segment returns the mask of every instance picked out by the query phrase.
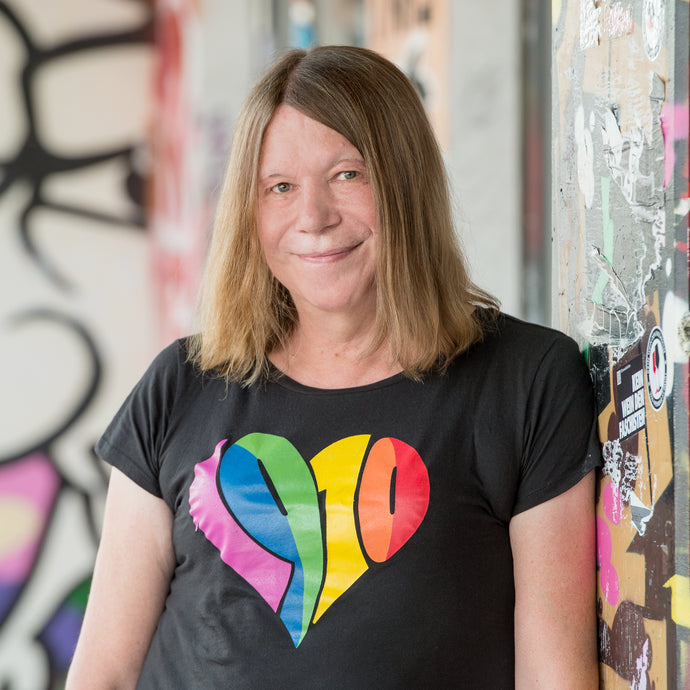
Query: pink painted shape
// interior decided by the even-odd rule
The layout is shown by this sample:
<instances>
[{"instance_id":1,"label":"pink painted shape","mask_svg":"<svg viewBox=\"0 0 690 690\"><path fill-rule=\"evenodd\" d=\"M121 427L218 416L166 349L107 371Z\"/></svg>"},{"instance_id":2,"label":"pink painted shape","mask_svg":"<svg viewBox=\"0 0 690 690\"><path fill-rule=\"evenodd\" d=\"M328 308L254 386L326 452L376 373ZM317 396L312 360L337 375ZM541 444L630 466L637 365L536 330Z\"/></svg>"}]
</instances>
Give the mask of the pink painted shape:
<instances>
[{"instance_id":1,"label":"pink painted shape","mask_svg":"<svg viewBox=\"0 0 690 690\"><path fill-rule=\"evenodd\" d=\"M609 526L603 518L597 516L596 521L597 547L597 564L599 568L599 576L601 589L605 597L609 604L614 605L618 604L619 592L619 580L616 569L611 562L612 548L611 536Z\"/></svg>"},{"instance_id":2,"label":"pink painted shape","mask_svg":"<svg viewBox=\"0 0 690 690\"><path fill-rule=\"evenodd\" d=\"M673 105L669 104L665 104L662 108L660 116L661 126L664 139L664 188L667 187L671 180L675 163L675 159L674 142L688 138L690 118L690 110L687 105L683 104Z\"/></svg>"},{"instance_id":3,"label":"pink painted shape","mask_svg":"<svg viewBox=\"0 0 690 690\"><path fill-rule=\"evenodd\" d=\"M620 524L622 517L622 501L620 489L612 483L608 483L603 490L603 498L602 496L604 512L606 516L612 524L616 525Z\"/></svg>"},{"instance_id":4,"label":"pink painted shape","mask_svg":"<svg viewBox=\"0 0 690 690\"><path fill-rule=\"evenodd\" d=\"M619 579L615 567L610 563L601 566L599 573L601 589L605 598L610 605L615 606L618 604L619 596Z\"/></svg>"},{"instance_id":5,"label":"pink painted shape","mask_svg":"<svg viewBox=\"0 0 690 690\"><path fill-rule=\"evenodd\" d=\"M7 583L16 583L26 578L32 568L55 500L59 490L61 481L57 471L49 459L45 455L37 453L0 467L0 502L9 499L26 504L29 510L38 515L38 526L34 533L26 535L26 539L13 551L7 554L0 562L0 581ZM3 529L11 529L11 526L3 525Z\"/></svg>"},{"instance_id":6,"label":"pink painted shape","mask_svg":"<svg viewBox=\"0 0 690 690\"><path fill-rule=\"evenodd\" d=\"M601 567L610 562L612 551L612 545L610 531L606 521L600 517L596 517L597 565Z\"/></svg>"},{"instance_id":7,"label":"pink painted shape","mask_svg":"<svg viewBox=\"0 0 690 690\"><path fill-rule=\"evenodd\" d=\"M195 477L189 491L190 512L195 525L220 552L221 559L251 584L276 613L288 587L292 571L292 565L270 553L251 538L247 534L228 511L217 490L216 477L221 455L221 449L227 439L217 443L213 457L197 464L195 468Z\"/></svg>"},{"instance_id":8,"label":"pink painted shape","mask_svg":"<svg viewBox=\"0 0 690 690\"><path fill-rule=\"evenodd\" d=\"M26 499L35 505L46 517L50 511L60 485L59 475L50 460L43 454L36 453L19 460L0 467L0 499L5 496Z\"/></svg>"},{"instance_id":9,"label":"pink painted shape","mask_svg":"<svg viewBox=\"0 0 690 690\"><path fill-rule=\"evenodd\" d=\"M0 562L0 583L16 583L27 578L33 564L40 544L40 533L34 537L32 534L31 541L18 549L7 555Z\"/></svg>"}]
</instances>

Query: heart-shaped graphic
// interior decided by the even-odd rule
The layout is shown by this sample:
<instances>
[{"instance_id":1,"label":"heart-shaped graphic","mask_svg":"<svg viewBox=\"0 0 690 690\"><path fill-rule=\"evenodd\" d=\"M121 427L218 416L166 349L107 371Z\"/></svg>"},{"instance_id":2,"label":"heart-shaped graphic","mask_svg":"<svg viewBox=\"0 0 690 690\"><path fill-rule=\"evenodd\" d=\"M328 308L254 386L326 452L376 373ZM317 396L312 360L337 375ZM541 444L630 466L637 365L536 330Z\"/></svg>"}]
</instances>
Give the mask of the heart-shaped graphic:
<instances>
[{"instance_id":1,"label":"heart-shaped graphic","mask_svg":"<svg viewBox=\"0 0 690 690\"><path fill-rule=\"evenodd\" d=\"M307 463L287 438L256 432L243 437L222 453L226 440L219 442L212 457L197 464L189 496L190 512L195 525L220 552L221 559L249 582L280 617L298 647L309 627L374 563L384 562L398 551L419 528L429 504L429 482L427 470L419 454L409 445L392 437L378 440L367 453L371 435L348 436L328 446ZM323 521L318 495L325 492Z\"/></svg>"}]
</instances>

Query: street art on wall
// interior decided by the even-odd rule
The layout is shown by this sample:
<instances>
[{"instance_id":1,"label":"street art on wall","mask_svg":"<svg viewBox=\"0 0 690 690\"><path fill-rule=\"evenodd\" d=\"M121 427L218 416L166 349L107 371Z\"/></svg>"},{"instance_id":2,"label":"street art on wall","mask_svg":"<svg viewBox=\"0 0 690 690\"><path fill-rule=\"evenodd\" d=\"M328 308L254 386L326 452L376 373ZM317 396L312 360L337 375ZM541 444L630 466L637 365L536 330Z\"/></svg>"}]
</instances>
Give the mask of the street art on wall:
<instances>
[{"instance_id":1,"label":"street art on wall","mask_svg":"<svg viewBox=\"0 0 690 690\"><path fill-rule=\"evenodd\" d=\"M688 0L556 0L553 4L553 221L555 232L555 322L582 343L595 385L604 464L597 496L598 616L602 688L690 688L690 584L688 503L688 241Z\"/></svg>"},{"instance_id":2,"label":"street art on wall","mask_svg":"<svg viewBox=\"0 0 690 690\"><path fill-rule=\"evenodd\" d=\"M151 74L152 8L145 0L76 0L49 4L38 0L0 1L0 239L0 485L0 687L9 690L42 690L62 687L82 619L99 531L107 475L91 450L105 424L151 356L148 262L143 203L145 168L144 142L147 131Z\"/></svg>"}]
</instances>

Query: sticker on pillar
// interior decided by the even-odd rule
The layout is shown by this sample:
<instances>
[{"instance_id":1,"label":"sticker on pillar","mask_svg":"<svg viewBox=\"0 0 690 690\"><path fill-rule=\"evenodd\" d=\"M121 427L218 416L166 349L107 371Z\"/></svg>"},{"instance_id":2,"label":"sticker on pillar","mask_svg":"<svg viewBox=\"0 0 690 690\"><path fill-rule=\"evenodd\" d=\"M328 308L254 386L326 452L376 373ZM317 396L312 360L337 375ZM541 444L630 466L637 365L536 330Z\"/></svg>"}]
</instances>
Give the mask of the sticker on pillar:
<instances>
[{"instance_id":1,"label":"sticker on pillar","mask_svg":"<svg viewBox=\"0 0 690 690\"><path fill-rule=\"evenodd\" d=\"M650 61L654 61L658 56L660 52L664 37L665 13L665 4L664 0L645 0L644 5L642 26L645 52Z\"/></svg>"},{"instance_id":2,"label":"sticker on pillar","mask_svg":"<svg viewBox=\"0 0 690 690\"><path fill-rule=\"evenodd\" d=\"M666 350L662 332L659 327L654 327L650 334L647 346L646 355L646 365L647 389L651 405L657 411L661 408L665 400L668 377Z\"/></svg>"},{"instance_id":3,"label":"sticker on pillar","mask_svg":"<svg viewBox=\"0 0 690 690\"><path fill-rule=\"evenodd\" d=\"M618 418L619 434L620 441L637 433L646 426L644 383L644 375L641 355L637 355L616 371L616 410Z\"/></svg>"}]
</instances>

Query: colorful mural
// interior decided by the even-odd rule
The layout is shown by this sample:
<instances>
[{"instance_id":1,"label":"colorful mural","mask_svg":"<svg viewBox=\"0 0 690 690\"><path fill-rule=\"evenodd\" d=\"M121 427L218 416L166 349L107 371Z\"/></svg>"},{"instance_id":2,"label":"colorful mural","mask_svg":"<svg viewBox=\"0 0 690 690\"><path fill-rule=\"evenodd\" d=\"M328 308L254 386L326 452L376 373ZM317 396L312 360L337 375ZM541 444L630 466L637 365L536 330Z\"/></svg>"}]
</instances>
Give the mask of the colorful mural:
<instances>
[{"instance_id":1,"label":"colorful mural","mask_svg":"<svg viewBox=\"0 0 690 690\"><path fill-rule=\"evenodd\" d=\"M0 265L0 510L0 687L10 690L42 690L62 687L82 619L99 531L107 475L91 449L108 419L151 356L147 242L144 217L145 141L150 107L152 8L145 0L114 2L87 0L47 3L36 0L0 1Z\"/></svg>"},{"instance_id":2,"label":"colorful mural","mask_svg":"<svg viewBox=\"0 0 690 690\"><path fill-rule=\"evenodd\" d=\"M564 0L553 2L553 220L555 231L555 320L581 342L589 362L596 390L604 465L597 498L598 604L601 686L607 688L689 688L690 599L688 457L688 211L688 0Z\"/></svg>"}]
</instances>

